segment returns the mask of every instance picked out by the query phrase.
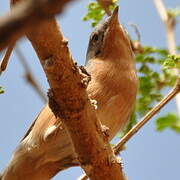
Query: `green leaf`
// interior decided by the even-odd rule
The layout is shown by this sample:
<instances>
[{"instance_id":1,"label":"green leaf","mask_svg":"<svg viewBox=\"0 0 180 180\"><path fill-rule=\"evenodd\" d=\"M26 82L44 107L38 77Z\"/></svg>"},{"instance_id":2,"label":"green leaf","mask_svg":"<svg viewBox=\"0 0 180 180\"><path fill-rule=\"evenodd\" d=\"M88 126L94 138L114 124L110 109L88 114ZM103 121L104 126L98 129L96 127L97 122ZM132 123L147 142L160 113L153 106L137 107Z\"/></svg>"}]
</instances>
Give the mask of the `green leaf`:
<instances>
[{"instance_id":1,"label":"green leaf","mask_svg":"<svg viewBox=\"0 0 180 180\"><path fill-rule=\"evenodd\" d=\"M162 131L168 128L173 129L175 132L180 133L180 119L177 115L172 113L168 113L167 115L160 117L156 120L156 127L157 131Z\"/></svg>"},{"instance_id":2,"label":"green leaf","mask_svg":"<svg viewBox=\"0 0 180 180\"><path fill-rule=\"evenodd\" d=\"M180 55L168 55L163 64L164 67L162 68L166 69L170 69L175 68L180 69Z\"/></svg>"},{"instance_id":3,"label":"green leaf","mask_svg":"<svg viewBox=\"0 0 180 180\"><path fill-rule=\"evenodd\" d=\"M168 54L168 50L166 49L154 47L148 46L144 46L144 55L150 54L149 55L153 54L157 54L163 56L167 56Z\"/></svg>"},{"instance_id":4,"label":"green leaf","mask_svg":"<svg viewBox=\"0 0 180 180\"><path fill-rule=\"evenodd\" d=\"M140 66L139 71L140 72L144 74L148 74L152 72L150 68L149 68L147 64L144 63Z\"/></svg>"},{"instance_id":5,"label":"green leaf","mask_svg":"<svg viewBox=\"0 0 180 180\"><path fill-rule=\"evenodd\" d=\"M172 87L174 84L177 78L172 72L172 68L180 68L179 56L170 56L168 50L164 48L160 48L148 46L143 47L144 52L136 55L137 68L139 79L139 89L137 99L135 112L133 114L129 123L124 131L119 134L121 138L135 124L137 119L145 115L153 106L153 105L161 100L163 95L163 90L168 87ZM90 20L93 27L97 25L101 19L105 16L105 12L103 8L96 2L91 2L88 6L88 10L87 14L83 18L84 21L88 21ZM180 131L180 127L177 122L173 122L175 123L169 127L176 132ZM158 129L162 129L168 127L167 125L161 126L159 124ZM112 11L115 6L115 2L114 5L110 7ZM180 46L178 46L176 51L180 51ZM169 116L164 119L169 119L170 115ZM176 15L178 14L176 10ZM160 120L156 121L159 122ZM163 123L158 123L161 124Z\"/></svg>"},{"instance_id":6,"label":"green leaf","mask_svg":"<svg viewBox=\"0 0 180 180\"><path fill-rule=\"evenodd\" d=\"M172 8L167 10L167 12L170 16L175 17L179 16L180 14L180 7L175 7L177 8Z\"/></svg>"},{"instance_id":7,"label":"green leaf","mask_svg":"<svg viewBox=\"0 0 180 180\"><path fill-rule=\"evenodd\" d=\"M87 14L83 17L83 21L87 21L89 20L93 21L91 23L92 27L96 26L103 17L105 14L105 13L104 9L100 6L98 2L92 2L90 3L89 3L87 8L88 10Z\"/></svg>"},{"instance_id":8,"label":"green leaf","mask_svg":"<svg viewBox=\"0 0 180 180\"><path fill-rule=\"evenodd\" d=\"M88 11L86 15L84 16L82 20L85 21L89 21L90 19L91 23L91 26L94 27L100 22L105 15L106 13L105 11L98 2L90 2L87 7ZM117 0L114 0L113 3L113 5L109 6L110 11L113 11L116 6Z\"/></svg>"},{"instance_id":9,"label":"green leaf","mask_svg":"<svg viewBox=\"0 0 180 180\"><path fill-rule=\"evenodd\" d=\"M4 91L2 87L0 85L0 94L4 93Z\"/></svg>"},{"instance_id":10,"label":"green leaf","mask_svg":"<svg viewBox=\"0 0 180 180\"><path fill-rule=\"evenodd\" d=\"M177 51L180 51L180 46L177 46L176 50L177 48Z\"/></svg>"},{"instance_id":11,"label":"green leaf","mask_svg":"<svg viewBox=\"0 0 180 180\"><path fill-rule=\"evenodd\" d=\"M149 46L146 46L142 48L144 48L144 52L136 55L137 68L139 79L139 88L137 100L136 105L136 113L137 117L143 117L153 106L153 105L161 100L163 95L163 90L168 87L172 87L174 85L177 78L173 72L172 74L172 67L175 68L173 67L179 68L179 56L169 55L167 49L153 47ZM173 129L178 129L177 127Z\"/></svg>"}]
</instances>

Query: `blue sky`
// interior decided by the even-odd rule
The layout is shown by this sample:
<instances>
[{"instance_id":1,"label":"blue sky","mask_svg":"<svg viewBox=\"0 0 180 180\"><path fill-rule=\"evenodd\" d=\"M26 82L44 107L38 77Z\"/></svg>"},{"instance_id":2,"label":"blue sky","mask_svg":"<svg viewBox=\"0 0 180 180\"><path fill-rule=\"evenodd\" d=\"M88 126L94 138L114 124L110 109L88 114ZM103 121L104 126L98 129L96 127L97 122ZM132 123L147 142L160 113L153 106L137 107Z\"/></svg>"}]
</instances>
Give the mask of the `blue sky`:
<instances>
[{"instance_id":1,"label":"blue sky","mask_svg":"<svg viewBox=\"0 0 180 180\"><path fill-rule=\"evenodd\" d=\"M13 53L8 69L0 79L0 85L4 87L6 92L0 96L0 117L1 122L0 131L0 172L5 167L18 143L40 110L43 106L43 102L41 100L31 87L27 84L23 78L24 74L24 70L18 60L15 53ZM180 158L179 154L180 150L179 135L169 130L159 133L155 131L155 126L153 118L134 138L127 143L127 150L122 153L124 168L129 180L135 179L142 180L160 180L179 179L180 165L179 167ZM128 23L134 23L138 26L141 36L142 44L162 47L166 47L166 39L164 27L154 7L152 0L120 0L120 14L119 18L121 23L128 29L130 35L134 35L133 29L129 27ZM86 12L86 6L89 1L81 1L69 4L68 6L62 15L58 17L58 21L61 27L61 28L69 42L70 49L75 60L80 64L84 64L89 35L93 31L88 22L82 22L81 19ZM48 86L44 74L33 49L28 41L24 37L19 41L18 45L26 57L31 69L45 92L47 92ZM80 168L72 168L57 175L54 180L63 179L74 180L83 172ZM1 0L0 5L0 15L9 10L8 0ZM169 111L176 112L174 101L171 101L161 112L161 114ZM166 0L165 2L168 7L175 7L176 5L180 5L179 0ZM177 44L180 44L180 26L178 25L176 30Z\"/></svg>"}]
</instances>

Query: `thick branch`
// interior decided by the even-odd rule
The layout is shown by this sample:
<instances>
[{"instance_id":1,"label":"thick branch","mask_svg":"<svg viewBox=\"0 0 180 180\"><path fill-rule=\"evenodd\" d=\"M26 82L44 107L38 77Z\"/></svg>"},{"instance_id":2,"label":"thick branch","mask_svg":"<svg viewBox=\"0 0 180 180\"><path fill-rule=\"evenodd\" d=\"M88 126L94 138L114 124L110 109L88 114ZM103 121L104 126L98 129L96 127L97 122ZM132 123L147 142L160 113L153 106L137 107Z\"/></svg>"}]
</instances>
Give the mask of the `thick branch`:
<instances>
[{"instance_id":1,"label":"thick branch","mask_svg":"<svg viewBox=\"0 0 180 180\"><path fill-rule=\"evenodd\" d=\"M9 43L13 42L24 34L27 30L32 28L33 27L37 27L34 25L41 25L38 23L42 23L42 20L44 20L51 17L57 13L60 13L66 4L72 0L27 0L20 3L19 3L13 8L11 12L7 14L0 19L0 49L6 47ZM17 0L11 0L14 4Z\"/></svg>"},{"instance_id":2,"label":"thick branch","mask_svg":"<svg viewBox=\"0 0 180 180\"><path fill-rule=\"evenodd\" d=\"M180 77L179 77L177 82L173 89L160 101L157 105L144 116L142 120L135 125L120 141L113 147L114 151L114 152L117 156L123 148L123 147L140 129L155 115L171 100L180 92ZM78 178L78 180L84 180L88 179L87 175L85 173Z\"/></svg>"},{"instance_id":3,"label":"thick branch","mask_svg":"<svg viewBox=\"0 0 180 180\"><path fill-rule=\"evenodd\" d=\"M100 123L97 119L94 109L89 100L85 90L86 83L84 83L84 75L81 74L79 69L72 60L70 53L67 46L67 42L64 38L58 27L54 18L51 18L38 27L27 33L27 35L36 51L46 75L51 88L49 92L49 104L57 118L57 123L61 123L58 119L62 120L70 136L79 160L81 166L92 180L107 180L111 179L116 180L123 180L124 178L121 165L116 159L114 155L111 147L108 143L108 138L102 132ZM57 172L57 164L54 171L52 170L53 166L51 164L51 176ZM40 165L37 163L36 167ZM42 179L40 175L39 179Z\"/></svg>"},{"instance_id":4,"label":"thick branch","mask_svg":"<svg viewBox=\"0 0 180 180\"><path fill-rule=\"evenodd\" d=\"M44 26L47 26L28 34L28 36L32 43L36 51L39 56L49 82L51 89L49 94L50 100L50 105L55 114L61 118L65 125L69 133L71 138L80 162L83 169L84 169L91 179L123 179L122 171L114 156L111 148L106 139L102 134L100 124L97 120L94 112L92 106L91 106L82 83L82 77L80 76L78 68L74 64L72 60L67 47L67 43L64 39L62 35L59 31L54 19L52 19ZM43 42L46 40L46 44ZM49 40L46 39L49 37ZM45 46L48 44L48 47ZM40 36L37 34L41 34Z\"/></svg>"}]
</instances>

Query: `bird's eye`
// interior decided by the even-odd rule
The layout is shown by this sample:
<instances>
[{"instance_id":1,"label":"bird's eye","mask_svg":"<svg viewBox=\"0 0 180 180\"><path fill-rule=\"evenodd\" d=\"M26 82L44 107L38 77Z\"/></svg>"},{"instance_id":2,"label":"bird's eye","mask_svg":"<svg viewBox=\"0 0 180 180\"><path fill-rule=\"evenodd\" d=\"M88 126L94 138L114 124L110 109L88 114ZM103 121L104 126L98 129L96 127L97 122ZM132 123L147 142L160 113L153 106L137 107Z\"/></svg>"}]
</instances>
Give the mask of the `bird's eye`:
<instances>
[{"instance_id":1,"label":"bird's eye","mask_svg":"<svg viewBox=\"0 0 180 180\"><path fill-rule=\"evenodd\" d=\"M93 39L91 40L98 41L99 37L97 34L94 34L92 38Z\"/></svg>"}]
</instances>

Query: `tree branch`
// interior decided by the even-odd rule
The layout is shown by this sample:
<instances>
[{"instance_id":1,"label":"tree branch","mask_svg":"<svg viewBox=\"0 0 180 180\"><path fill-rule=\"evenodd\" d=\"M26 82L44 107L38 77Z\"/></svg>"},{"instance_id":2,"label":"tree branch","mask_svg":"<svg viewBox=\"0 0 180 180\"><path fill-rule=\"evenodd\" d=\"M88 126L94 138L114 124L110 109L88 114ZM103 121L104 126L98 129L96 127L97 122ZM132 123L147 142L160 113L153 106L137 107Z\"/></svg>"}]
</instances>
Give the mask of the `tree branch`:
<instances>
[{"instance_id":1,"label":"tree branch","mask_svg":"<svg viewBox=\"0 0 180 180\"><path fill-rule=\"evenodd\" d=\"M154 3L156 7L161 19L162 19L163 23L166 23L168 20L168 15L165 7L162 1L160 0L154 0Z\"/></svg>"},{"instance_id":2,"label":"tree branch","mask_svg":"<svg viewBox=\"0 0 180 180\"><path fill-rule=\"evenodd\" d=\"M57 117L61 118L66 127L71 138L81 166L92 180L105 179L111 179L118 180L123 179L123 175L121 167L114 156L111 148L107 140L102 133L100 124L97 120L92 106L91 106L85 91L82 77L79 73L78 69L73 63L67 47L67 43L62 35L58 30L58 28L53 19L48 22L48 28L41 28L28 34L28 36L32 43L36 51L39 56L50 85L51 89L49 93L50 103L50 107ZM47 38L51 39L51 47L45 48L44 45L44 40L42 44L42 38ZM54 36L59 39L55 42ZM42 36L38 36L39 32ZM50 27L53 29L50 32Z\"/></svg>"},{"instance_id":3,"label":"tree branch","mask_svg":"<svg viewBox=\"0 0 180 180\"><path fill-rule=\"evenodd\" d=\"M79 177L78 178L77 180L87 180L88 178L89 177L85 174L83 174Z\"/></svg>"},{"instance_id":4,"label":"tree branch","mask_svg":"<svg viewBox=\"0 0 180 180\"><path fill-rule=\"evenodd\" d=\"M149 120L155 115L173 98L180 92L180 77L179 77L177 82L173 89L160 101L157 105L144 116L142 120L135 125L121 140L115 145L113 149L114 149L115 154L118 154L122 149L123 145L135 135Z\"/></svg>"},{"instance_id":5,"label":"tree branch","mask_svg":"<svg viewBox=\"0 0 180 180\"><path fill-rule=\"evenodd\" d=\"M85 174L81 174L83 175L79 176L77 180L87 180L88 178L89 177Z\"/></svg>"},{"instance_id":6,"label":"tree branch","mask_svg":"<svg viewBox=\"0 0 180 180\"><path fill-rule=\"evenodd\" d=\"M63 9L66 4L72 0L27 0L20 3L19 3L14 7L13 7L11 12L3 16L0 20L0 40L1 38L0 45L0 50L7 46L10 43L14 42L20 37L25 34L26 31L32 29L32 27L37 27L34 25L41 23L46 19L51 17L58 13L62 12ZM19 1L16 0L11 0L14 3Z\"/></svg>"},{"instance_id":7,"label":"tree branch","mask_svg":"<svg viewBox=\"0 0 180 180\"><path fill-rule=\"evenodd\" d=\"M87 82L85 75L79 72L80 70L73 61L67 46L67 42L60 31L58 26L54 18L50 18L42 23L40 28L39 26L26 33L34 48L39 58L51 88L49 91L49 105L57 118L55 122L50 121L52 118L49 119L49 127L45 127L45 134L43 131L43 137L41 137L42 128L34 129L38 133L36 137L37 143L36 141L29 145L28 135L32 136L34 132L28 132L18 148L9 166L5 171L3 177L11 179L22 177L22 179L48 179L55 175L60 169L60 165L61 161L58 159L49 159L45 155L48 147L47 140L50 143L53 137L56 143L49 146L55 146L55 152L49 152L52 154L57 152L57 145L61 146L59 139L59 137L64 138L64 136L58 136L66 130L70 136L79 160L81 166L92 180L107 180L111 179L116 180L124 180L121 164L116 158L106 136L102 131L100 122L96 119L96 114L93 107L90 102L85 89ZM66 144L69 139L63 139ZM44 19L38 15L36 18ZM41 144L45 147L38 148ZM67 162L73 164L72 160ZM33 163L35 167L29 166ZM44 15L44 10L41 14L41 16ZM60 120L62 120L64 126L62 125ZM27 168L28 172L23 169ZM43 10L38 8L35 10ZM44 124L43 120L40 124ZM31 145L35 142L35 146ZM42 158L42 151L44 156Z\"/></svg>"},{"instance_id":8,"label":"tree branch","mask_svg":"<svg viewBox=\"0 0 180 180\"><path fill-rule=\"evenodd\" d=\"M2 72L5 71L9 61L11 55L14 47L15 45L15 43L11 43L7 49L0 63L0 76Z\"/></svg>"},{"instance_id":9,"label":"tree branch","mask_svg":"<svg viewBox=\"0 0 180 180\"><path fill-rule=\"evenodd\" d=\"M25 72L25 77L26 81L30 84L35 91L44 102L47 102L47 97L44 93L42 89L38 83L35 79L35 78L32 73L26 61L26 59L18 47L16 45L15 51L17 55L19 60L24 68Z\"/></svg>"},{"instance_id":10,"label":"tree branch","mask_svg":"<svg viewBox=\"0 0 180 180\"><path fill-rule=\"evenodd\" d=\"M154 3L158 13L159 13L160 17L164 24L165 25L167 38L168 44L169 53L172 54L176 54L176 47L174 31L175 26L176 22L175 24L175 18L171 16L168 14L164 4L162 1L163 0L154 0Z\"/></svg>"},{"instance_id":11,"label":"tree branch","mask_svg":"<svg viewBox=\"0 0 180 180\"><path fill-rule=\"evenodd\" d=\"M115 155L118 155L122 150L124 145L140 130L151 118L155 115L171 100L180 92L180 77L179 77L176 84L172 90L151 110L144 116L142 120L135 125L127 134L123 136L120 140L113 148ZM88 179L88 176L86 174L82 174L78 179L79 180L84 180Z\"/></svg>"},{"instance_id":12,"label":"tree branch","mask_svg":"<svg viewBox=\"0 0 180 180\"><path fill-rule=\"evenodd\" d=\"M159 13L160 17L163 22L165 26L166 32L167 41L168 49L170 54L174 54L178 53L176 51L175 32L175 29L176 21L174 17L168 14L164 4L162 0L154 0L154 3L158 13ZM180 116L180 95L177 95L176 98L176 100L177 108ZM180 70L175 68L173 73L178 76L179 76L180 72Z\"/></svg>"},{"instance_id":13,"label":"tree branch","mask_svg":"<svg viewBox=\"0 0 180 180\"><path fill-rule=\"evenodd\" d=\"M23 66L25 70L25 78L27 82L31 85L40 97L44 102L47 102L47 100L46 96L42 90L40 86L37 82L33 76L33 74L32 74L30 69L27 63L26 64L26 60L25 58L21 52L16 45L15 51L18 57L18 58ZM0 66L0 76L2 72L6 70L9 60L15 45L15 43L11 43L7 49L4 56L1 61Z\"/></svg>"}]
</instances>

